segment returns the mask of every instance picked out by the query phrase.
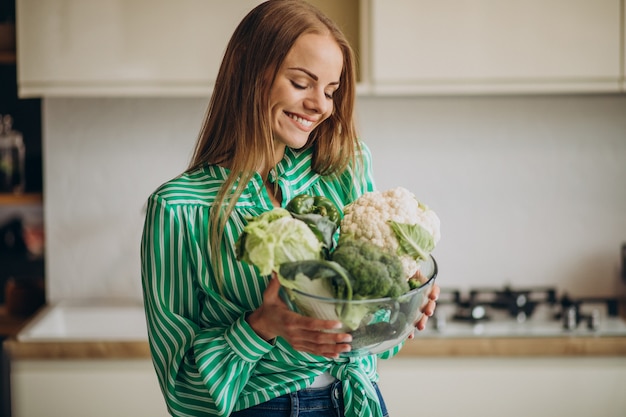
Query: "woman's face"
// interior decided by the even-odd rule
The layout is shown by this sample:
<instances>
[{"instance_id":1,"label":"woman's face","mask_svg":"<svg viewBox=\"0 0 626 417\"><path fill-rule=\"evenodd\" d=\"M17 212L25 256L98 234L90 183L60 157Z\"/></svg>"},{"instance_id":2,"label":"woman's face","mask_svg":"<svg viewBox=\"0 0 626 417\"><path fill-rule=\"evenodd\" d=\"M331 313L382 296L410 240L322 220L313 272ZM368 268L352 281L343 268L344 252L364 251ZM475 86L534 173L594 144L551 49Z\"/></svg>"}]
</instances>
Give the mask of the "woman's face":
<instances>
[{"instance_id":1,"label":"woman's face","mask_svg":"<svg viewBox=\"0 0 626 417\"><path fill-rule=\"evenodd\" d=\"M338 89L343 65L343 55L339 46L330 35L306 34L299 37L287 55L278 72L270 91L270 105L272 121L272 127L276 142L277 155L278 159L282 158L286 146L296 149L303 147L306 143L311 132L333 113L333 93Z\"/></svg>"}]
</instances>

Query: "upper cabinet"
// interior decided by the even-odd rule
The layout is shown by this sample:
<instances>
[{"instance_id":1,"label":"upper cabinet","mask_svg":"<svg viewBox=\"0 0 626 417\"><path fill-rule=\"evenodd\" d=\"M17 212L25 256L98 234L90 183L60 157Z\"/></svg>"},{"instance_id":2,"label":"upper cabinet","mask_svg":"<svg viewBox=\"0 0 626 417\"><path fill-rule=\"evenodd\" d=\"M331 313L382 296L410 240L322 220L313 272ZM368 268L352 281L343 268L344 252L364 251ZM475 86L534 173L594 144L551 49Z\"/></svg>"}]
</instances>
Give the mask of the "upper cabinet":
<instances>
[{"instance_id":1,"label":"upper cabinet","mask_svg":"<svg viewBox=\"0 0 626 417\"><path fill-rule=\"evenodd\" d=\"M239 0L235 1L209 0L158 1L152 0L109 0L95 1L73 0L17 0L17 54L19 93L21 97L38 96L84 96L143 95L209 95L211 85L215 79L227 43L237 24L249 10L262 1L258 0Z\"/></svg>"},{"instance_id":2,"label":"upper cabinet","mask_svg":"<svg viewBox=\"0 0 626 417\"><path fill-rule=\"evenodd\" d=\"M370 26L371 56L371 83L374 91L380 93L417 94L421 93L506 92L518 93L531 92L615 92L620 90L623 77L622 0L536 0L514 1L488 0L371 0Z\"/></svg>"},{"instance_id":3,"label":"upper cabinet","mask_svg":"<svg viewBox=\"0 0 626 417\"><path fill-rule=\"evenodd\" d=\"M621 38L622 49L621 53L622 59L622 78L621 76L622 86L621 91L626 92L626 0L622 0L622 40Z\"/></svg>"},{"instance_id":4,"label":"upper cabinet","mask_svg":"<svg viewBox=\"0 0 626 417\"><path fill-rule=\"evenodd\" d=\"M463 94L585 92L620 92L626 89L624 74L626 50L624 28L624 0L530 0L520 1L478 0L310 0L338 22L355 47L359 64L359 94ZM21 97L62 96L129 96L156 95L209 96L228 39L241 18L261 0L184 0L176 1L154 0L17 0L17 49L19 93Z\"/></svg>"}]
</instances>

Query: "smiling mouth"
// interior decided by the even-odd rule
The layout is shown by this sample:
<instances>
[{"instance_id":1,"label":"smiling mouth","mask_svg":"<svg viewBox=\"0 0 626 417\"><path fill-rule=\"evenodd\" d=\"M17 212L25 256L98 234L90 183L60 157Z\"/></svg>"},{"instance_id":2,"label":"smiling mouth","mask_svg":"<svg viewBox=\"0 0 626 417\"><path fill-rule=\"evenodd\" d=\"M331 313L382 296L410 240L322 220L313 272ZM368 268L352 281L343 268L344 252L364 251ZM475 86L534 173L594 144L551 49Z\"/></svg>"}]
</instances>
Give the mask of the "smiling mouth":
<instances>
[{"instance_id":1,"label":"smiling mouth","mask_svg":"<svg viewBox=\"0 0 626 417\"><path fill-rule=\"evenodd\" d=\"M310 128L313 124L315 122L308 120L304 119L294 114L290 113L286 113L288 117L289 117L305 128Z\"/></svg>"}]
</instances>

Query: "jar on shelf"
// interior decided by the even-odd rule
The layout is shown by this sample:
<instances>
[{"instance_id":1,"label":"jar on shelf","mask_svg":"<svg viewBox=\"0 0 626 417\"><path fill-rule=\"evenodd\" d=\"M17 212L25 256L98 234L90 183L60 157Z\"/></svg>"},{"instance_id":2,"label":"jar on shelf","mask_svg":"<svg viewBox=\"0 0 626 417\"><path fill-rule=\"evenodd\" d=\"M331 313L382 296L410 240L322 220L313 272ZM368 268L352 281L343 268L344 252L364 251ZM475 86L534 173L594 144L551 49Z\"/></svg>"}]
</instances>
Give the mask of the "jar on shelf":
<instances>
[{"instance_id":1,"label":"jar on shelf","mask_svg":"<svg viewBox=\"0 0 626 417\"><path fill-rule=\"evenodd\" d=\"M22 133L12 129L13 119L10 115L5 115L0 118L0 192L21 193L25 191L25 148Z\"/></svg>"}]
</instances>

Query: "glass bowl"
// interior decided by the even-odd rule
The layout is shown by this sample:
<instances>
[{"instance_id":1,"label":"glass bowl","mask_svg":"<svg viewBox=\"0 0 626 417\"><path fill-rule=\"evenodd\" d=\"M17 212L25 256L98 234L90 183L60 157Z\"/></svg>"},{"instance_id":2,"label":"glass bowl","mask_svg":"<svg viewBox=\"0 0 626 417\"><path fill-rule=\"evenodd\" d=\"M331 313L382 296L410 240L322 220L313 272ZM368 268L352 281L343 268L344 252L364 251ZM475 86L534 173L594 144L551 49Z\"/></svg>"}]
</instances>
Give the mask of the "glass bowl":
<instances>
[{"instance_id":1,"label":"glass bowl","mask_svg":"<svg viewBox=\"0 0 626 417\"><path fill-rule=\"evenodd\" d=\"M292 310L307 316L328 320L337 320L343 322L343 327L332 332L348 333L352 335L352 351L341 354L341 356L349 357L376 354L389 350L404 341L414 330L414 325L422 316L421 308L427 303L429 293L435 281L438 271L436 260L431 256L429 260L420 262L420 271L427 281L418 288L412 290L396 298L385 298L349 301L312 295L297 290L282 288L285 294L283 298Z\"/></svg>"}]
</instances>

